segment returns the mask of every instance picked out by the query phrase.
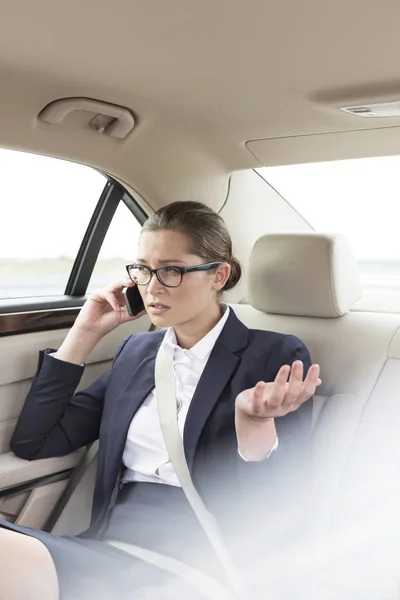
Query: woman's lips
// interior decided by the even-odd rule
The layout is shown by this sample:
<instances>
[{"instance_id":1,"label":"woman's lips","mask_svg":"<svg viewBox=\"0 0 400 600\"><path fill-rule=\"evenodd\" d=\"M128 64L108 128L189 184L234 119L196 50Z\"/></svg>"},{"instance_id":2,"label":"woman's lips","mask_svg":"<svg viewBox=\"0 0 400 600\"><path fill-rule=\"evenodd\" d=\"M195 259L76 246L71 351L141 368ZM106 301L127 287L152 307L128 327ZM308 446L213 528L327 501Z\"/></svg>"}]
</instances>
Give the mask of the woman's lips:
<instances>
[{"instance_id":1,"label":"woman's lips","mask_svg":"<svg viewBox=\"0 0 400 600\"><path fill-rule=\"evenodd\" d=\"M170 307L167 306L160 303L150 303L148 307L149 312L154 315L160 315L164 313L169 310Z\"/></svg>"}]
</instances>

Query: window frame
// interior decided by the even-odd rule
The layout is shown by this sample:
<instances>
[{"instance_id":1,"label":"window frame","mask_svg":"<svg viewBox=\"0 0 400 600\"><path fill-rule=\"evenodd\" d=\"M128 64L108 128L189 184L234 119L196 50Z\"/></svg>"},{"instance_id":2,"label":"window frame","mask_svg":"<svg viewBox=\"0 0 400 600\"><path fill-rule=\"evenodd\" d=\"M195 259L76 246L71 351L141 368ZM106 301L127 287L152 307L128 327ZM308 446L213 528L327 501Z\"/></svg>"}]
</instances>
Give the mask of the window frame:
<instances>
[{"instance_id":1,"label":"window frame","mask_svg":"<svg viewBox=\"0 0 400 600\"><path fill-rule=\"evenodd\" d=\"M86 292L104 240L120 202L124 203L137 221L142 226L147 217L146 213L136 200L122 185L113 178L102 172L106 179L104 187L88 224L69 276L64 292L56 296L12 298L0 299L0 337L22 333L68 328L72 325L86 299Z\"/></svg>"}]
</instances>

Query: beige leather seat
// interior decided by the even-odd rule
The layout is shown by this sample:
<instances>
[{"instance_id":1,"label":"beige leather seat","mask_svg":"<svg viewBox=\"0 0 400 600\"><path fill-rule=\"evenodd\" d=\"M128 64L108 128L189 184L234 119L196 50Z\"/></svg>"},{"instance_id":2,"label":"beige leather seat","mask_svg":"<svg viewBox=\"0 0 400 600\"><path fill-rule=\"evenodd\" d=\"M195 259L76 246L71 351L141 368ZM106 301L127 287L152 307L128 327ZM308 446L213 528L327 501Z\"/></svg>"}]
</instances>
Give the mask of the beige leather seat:
<instances>
[{"instance_id":1,"label":"beige leather seat","mask_svg":"<svg viewBox=\"0 0 400 600\"><path fill-rule=\"evenodd\" d=\"M347 547L354 557L363 548L388 549L386 531L397 527L400 501L400 357L400 314L358 312L351 309L361 294L357 265L344 236L312 233L264 235L254 246L249 266L250 305L232 305L238 316L248 327L282 332L297 335L307 344L314 362L320 363L322 383L315 398L313 421L313 450L314 478L313 501L314 519L329 548L327 556L345 557ZM368 573L367 561L359 567ZM394 598L399 596L388 595L381 597ZM364 589L361 597L368 598ZM382 596L371 596L376 600Z\"/></svg>"}]
</instances>

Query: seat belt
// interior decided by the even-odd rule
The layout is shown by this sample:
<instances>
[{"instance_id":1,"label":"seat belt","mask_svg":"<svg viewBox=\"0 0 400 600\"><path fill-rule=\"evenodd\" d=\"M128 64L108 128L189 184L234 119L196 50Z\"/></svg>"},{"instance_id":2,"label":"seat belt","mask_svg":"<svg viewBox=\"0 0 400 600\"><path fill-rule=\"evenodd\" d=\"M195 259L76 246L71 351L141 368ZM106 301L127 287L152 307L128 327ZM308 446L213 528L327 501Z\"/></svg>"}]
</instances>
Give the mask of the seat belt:
<instances>
[{"instance_id":1,"label":"seat belt","mask_svg":"<svg viewBox=\"0 0 400 600\"><path fill-rule=\"evenodd\" d=\"M178 427L176 392L176 386L173 365L173 356L161 346L157 354L155 366L155 382L157 403L161 427L170 460L184 493L218 558L225 572L227 579L234 594L241 596L245 590L245 584L234 566L216 521L207 509L194 486L187 463L184 449L183 440Z\"/></svg>"},{"instance_id":2,"label":"seat belt","mask_svg":"<svg viewBox=\"0 0 400 600\"><path fill-rule=\"evenodd\" d=\"M237 572L232 562L223 540L216 521L208 511L194 487L186 460L182 438L179 431L177 417L176 391L172 356L161 347L157 354L155 366L155 379L156 395L161 428L170 459L183 491L218 558L226 574L230 590L212 578L182 562L159 553L155 552L130 544L113 540L104 540L109 544L134 556L182 578L194 585L211 600L234 600L244 596L245 584Z\"/></svg>"},{"instance_id":3,"label":"seat belt","mask_svg":"<svg viewBox=\"0 0 400 600\"><path fill-rule=\"evenodd\" d=\"M204 573L180 561L159 553L128 543L112 540L104 540L110 545L141 560L153 565L178 577L187 581L204 594L204 596L212 600L236 600L237 596L234 596L231 591L215 580Z\"/></svg>"}]
</instances>

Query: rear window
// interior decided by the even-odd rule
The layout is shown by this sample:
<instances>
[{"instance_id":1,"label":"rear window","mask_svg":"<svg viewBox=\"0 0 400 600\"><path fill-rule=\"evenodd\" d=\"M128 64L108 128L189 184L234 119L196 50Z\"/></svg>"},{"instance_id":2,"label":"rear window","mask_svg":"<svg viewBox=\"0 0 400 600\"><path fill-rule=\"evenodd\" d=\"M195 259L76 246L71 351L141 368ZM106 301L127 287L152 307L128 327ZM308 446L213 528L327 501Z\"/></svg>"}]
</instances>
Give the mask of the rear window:
<instances>
[{"instance_id":1,"label":"rear window","mask_svg":"<svg viewBox=\"0 0 400 600\"><path fill-rule=\"evenodd\" d=\"M360 267L361 276L364 287L389 289L400 288L400 254L399 231L400 203L400 156L340 161L289 166L263 168L258 170L259 174L306 219L314 230L324 232L339 232L346 236Z\"/></svg>"}]
</instances>

